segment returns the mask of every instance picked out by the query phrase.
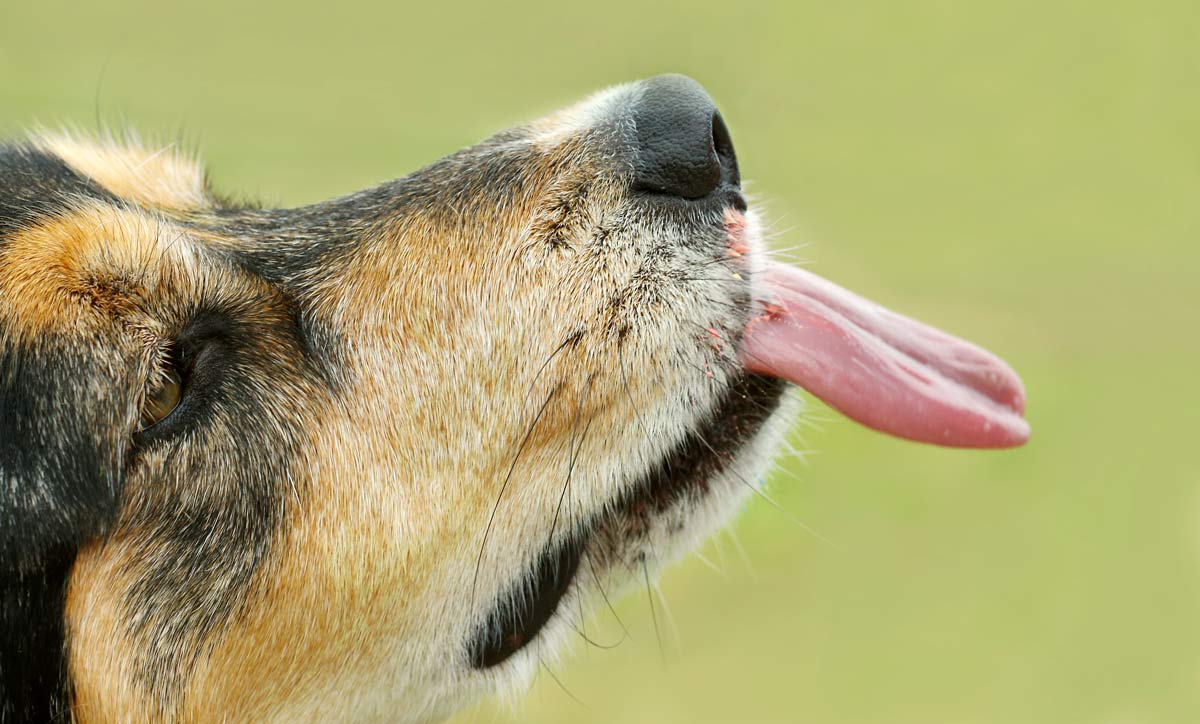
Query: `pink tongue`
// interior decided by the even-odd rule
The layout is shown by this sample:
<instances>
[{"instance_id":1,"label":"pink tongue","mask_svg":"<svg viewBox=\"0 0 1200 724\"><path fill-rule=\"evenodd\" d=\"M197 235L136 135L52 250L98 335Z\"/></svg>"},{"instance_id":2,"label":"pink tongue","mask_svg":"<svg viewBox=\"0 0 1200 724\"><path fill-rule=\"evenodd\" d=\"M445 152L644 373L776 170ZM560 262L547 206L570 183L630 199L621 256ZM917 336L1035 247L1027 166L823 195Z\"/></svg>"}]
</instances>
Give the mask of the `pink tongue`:
<instances>
[{"instance_id":1,"label":"pink tongue","mask_svg":"<svg viewBox=\"0 0 1200 724\"><path fill-rule=\"evenodd\" d=\"M867 426L900 437L947 446L993 448L1017 446L1027 441L1031 430L1022 416L1026 398L1020 379L1009 366L989 352L936 329L890 311L806 271L773 263L764 273L765 312L748 325L740 355L748 370L785 379L802 387L851 418Z\"/></svg>"}]
</instances>

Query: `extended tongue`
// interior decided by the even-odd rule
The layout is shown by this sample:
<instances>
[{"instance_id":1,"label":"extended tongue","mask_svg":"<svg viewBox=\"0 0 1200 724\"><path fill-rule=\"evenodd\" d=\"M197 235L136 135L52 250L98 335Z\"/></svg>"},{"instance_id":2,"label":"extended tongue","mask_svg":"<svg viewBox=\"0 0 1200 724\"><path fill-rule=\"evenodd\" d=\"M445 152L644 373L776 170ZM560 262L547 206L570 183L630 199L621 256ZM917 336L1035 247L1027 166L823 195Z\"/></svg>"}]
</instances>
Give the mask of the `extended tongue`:
<instances>
[{"instance_id":1,"label":"extended tongue","mask_svg":"<svg viewBox=\"0 0 1200 724\"><path fill-rule=\"evenodd\" d=\"M772 263L763 275L764 312L750 322L742 342L741 359L750 371L782 378L801 386L841 412L867 426L902 438L955 447L996 448L1018 446L1027 440L1031 431L1023 416L1026 396L1019 378L1006 363L985 350L936 329L886 309L806 271Z\"/></svg>"}]
</instances>

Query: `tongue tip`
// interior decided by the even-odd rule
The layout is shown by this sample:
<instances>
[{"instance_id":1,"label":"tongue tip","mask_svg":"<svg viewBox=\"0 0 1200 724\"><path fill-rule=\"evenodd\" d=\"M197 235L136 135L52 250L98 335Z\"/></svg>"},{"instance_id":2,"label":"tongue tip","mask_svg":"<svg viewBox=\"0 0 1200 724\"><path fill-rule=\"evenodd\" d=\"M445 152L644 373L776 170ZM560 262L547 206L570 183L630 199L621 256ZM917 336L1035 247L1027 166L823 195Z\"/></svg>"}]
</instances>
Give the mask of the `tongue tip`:
<instances>
[{"instance_id":1,"label":"tongue tip","mask_svg":"<svg viewBox=\"0 0 1200 724\"><path fill-rule=\"evenodd\" d=\"M1008 449L1022 446L1031 438L1031 429L1029 423L1017 413L1011 416L998 426L992 426L980 435L969 435L954 439L950 442L940 441L929 441L948 446L978 449Z\"/></svg>"},{"instance_id":2,"label":"tongue tip","mask_svg":"<svg viewBox=\"0 0 1200 724\"><path fill-rule=\"evenodd\" d=\"M1018 415L1015 422L1017 423L1014 428L1004 447L1018 447L1024 445L1031 438L1031 427L1028 421ZM1024 411L1024 399L1019 410Z\"/></svg>"},{"instance_id":3,"label":"tongue tip","mask_svg":"<svg viewBox=\"0 0 1200 724\"><path fill-rule=\"evenodd\" d=\"M1006 449L1024 446L1029 440L1031 436L1031 430L1027 422L1021 431L993 449Z\"/></svg>"},{"instance_id":4,"label":"tongue tip","mask_svg":"<svg viewBox=\"0 0 1200 724\"><path fill-rule=\"evenodd\" d=\"M986 354L998 372L995 387L999 392L994 398L999 403L1009 408L1018 416L1022 416L1026 409L1027 396L1023 383L1019 375L1004 361L990 353L980 350L981 354Z\"/></svg>"},{"instance_id":5,"label":"tongue tip","mask_svg":"<svg viewBox=\"0 0 1200 724\"><path fill-rule=\"evenodd\" d=\"M764 312L749 322L739 355L749 371L789 380L864 426L901 438L948 447L987 449L1013 448L1024 444L1030 437L1030 426L1024 418L1026 392L1018 374L999 357L973 344L883 308L810 273L788 266L771 264L763 276Z\"/></svg>"}]
</instances>

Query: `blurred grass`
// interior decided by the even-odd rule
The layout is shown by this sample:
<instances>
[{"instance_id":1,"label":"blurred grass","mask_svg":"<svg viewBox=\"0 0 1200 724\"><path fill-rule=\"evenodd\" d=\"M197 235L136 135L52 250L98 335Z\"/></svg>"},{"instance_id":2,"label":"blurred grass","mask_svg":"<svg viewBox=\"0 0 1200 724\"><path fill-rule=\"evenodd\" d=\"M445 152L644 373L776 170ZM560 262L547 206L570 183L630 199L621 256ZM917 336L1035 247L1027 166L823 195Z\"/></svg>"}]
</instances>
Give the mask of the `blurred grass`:
<instances>
[{"instance_id":1,"label":"blurred grass","mask_svg":"<svg viewBox=\"0 0 1200 724\"><path fill-rule=\"evenodd\" d=\"M463 715L461 722L1183 722L1200 720L1200 468L1192 447L1200 427L1200 283L1200 11L1193 0L1133 2L886 2L384 4L295 2L270 8L222 1L191 7L127 0L96 6L50 0L0 5L0 132L15 133L33 123L130 124L149 134L181 135L203 149L220 187L291 205L342 193L388 178L611 83L669 71L690 73L711 89L731 126L742 164L786 248L838 282L976 340L1006 356L1027 380L1035 439L1026 449L1001 454L948 451L885 439L824 412L820 429L798 432L797 445L818 451L807 466L791 463L772 486L783 507L839 546L828 546L764 504L753 504L736 528L748 567L728 542L704 555L725 565L719 575L694 558L669 572L662 585L678 636L664 624L665 654L660 655L644 591L617 606L631 636L613 650L587 649L554 670L569 694L545 674L515 712L490 706ZM599 621L596 636L614 634L614 623Z\"/></svg>"}]
</instances>

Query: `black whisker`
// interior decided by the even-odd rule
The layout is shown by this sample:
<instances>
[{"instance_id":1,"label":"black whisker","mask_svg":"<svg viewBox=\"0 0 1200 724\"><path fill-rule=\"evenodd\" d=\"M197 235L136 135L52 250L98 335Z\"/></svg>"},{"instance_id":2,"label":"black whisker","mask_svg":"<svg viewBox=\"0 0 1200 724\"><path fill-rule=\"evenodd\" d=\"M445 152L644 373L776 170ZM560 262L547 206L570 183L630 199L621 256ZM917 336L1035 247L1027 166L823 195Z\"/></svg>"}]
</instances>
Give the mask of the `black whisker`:
<instances>
[{"instance_id":1,"label":"black whisker","mask_svg":"<svg viewBox=\"0 0 1200 724\"><path fill-rule=\"evenodd\" d=\"M664 664L666 663L666 657L657 616L647 563L645 553L640 558L643 575L652 619L655 631L656 639L660 655Z\"/></svg>"},{"instance_id":2,"label":"black whisker","mask_svg":"<svg viewBox=\"0 0 1200 724\"><path fill-rule=\"evenodd\" d=\"M780 504L747 480L732 465L726 466L726 472L733 476L755 494L797 526L824 543L840 551L844 550L840 546L813 529L784 508ZM720 456L719 452L713 447L703 435L698 432L697 439L710 451L715 455Z\"/></svg>"},{"instance_id":3,"label":"black whisker","mask_svg":"<svg viewBox=\"0 0 1200 724\"><path fill-rule=\"evenodd\" d=\"M622 640L630 637L630 632L616 611L611 602L595 569L594 563L591 555L584 555L588 563L588 568L606 606L617 622L622 629L624 635Z\"/></svg>"},{"instance_id":4,"label":"black whisker","mask_svg":"<svg viewBox=\"0 0 1200 724\"><path fill-rule=\"evenodd\" d=\"M481 543L475 570L468 610L473 612L480 569L487 541L494 523L496 514L504 494L511 480L517 465L530 440L537 425L540 421L553 398L562 386L561 382L551 390L525 434L499 492L490 515Z\"/></svg>"},{"instance_id":5,"label":"black whisker","mask_svg":"<svg viewBox=\"0 0 1200 724\"><path fill-rule=\"evenodd\" d=\"M563 384L561 380L551 390L525 434L520 444L494 504L482 539L473 577L471 595L469 599L469 611L473 612L477 591L479 574L487 542L500 504L518 463L537 425L551 401ZM547 357L533 376L523 399L521 410L525 409L535 386L553 359L567 347L574 347L582 339L583 331L577 330L565 338Z\"/></svg>"},{"instance_id":6,"label":"black whisker","mask_svg":"<svg viewBox=\"0 0 1200 724\"><path fill-rule=\"evenodd\" d=\"M539 652L539 665L545 669L551 677L562 690L569 697L577 704L586 710L590 710L588 706L567 688L549 665L545 663Z\"/></svg>"},{"instance_id":7,"label":"black whisker","mask_svg":"<svg viewBox=\"0 0 1200 724\"><path fill-rule=\"evenodd\" d=\"M584 398L577 403L570 444L570 458L566 477L555 512L548 538L547 545L552 542L565 499L569 491L572 478L579 457L585 444L595 416L590 416L576 447L576 435L582 410L591 391L594 375L589 377Z\"/></svg>"}]
</instances>

